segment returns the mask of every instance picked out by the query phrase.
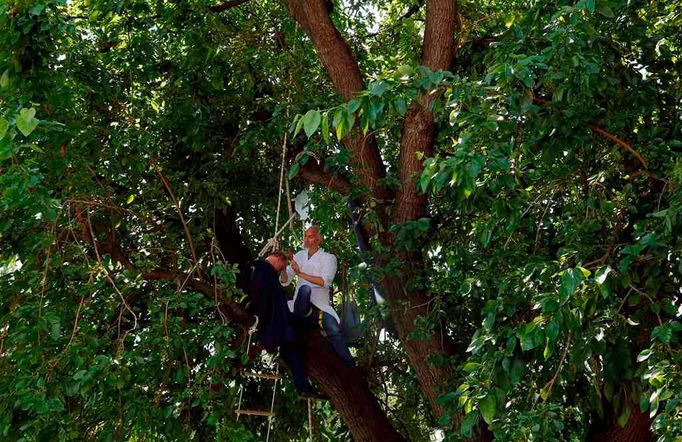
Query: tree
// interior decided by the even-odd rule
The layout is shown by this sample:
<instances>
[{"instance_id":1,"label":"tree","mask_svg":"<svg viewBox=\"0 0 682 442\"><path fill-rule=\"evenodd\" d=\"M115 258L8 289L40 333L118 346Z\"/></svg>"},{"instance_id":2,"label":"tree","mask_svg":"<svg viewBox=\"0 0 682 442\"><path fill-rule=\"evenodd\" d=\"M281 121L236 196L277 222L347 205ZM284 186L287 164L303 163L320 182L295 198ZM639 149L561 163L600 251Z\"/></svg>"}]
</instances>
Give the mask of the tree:
<instances>
[{"instance_id":1,"label":"tree","mask_svg":"<svg viewBox=\"0 0 682 442\"><path fill-rule=\"evenodd\" d=\"M373 327L358 355L363 371L345 370L320 336L310 334L307 366L315 381L332 396L331 406L316 407L329 437L363 440L425 440L437 420L455 438L533 439L648 440L655 431L662 440L673 440L682 430L679 408L679 252L680 171L679 4L664 1L651 8L641 2L457 3L453 1L340 3L311 0L256 3L49 2L7 3L0 12L5 32L0 41L2 213L0 221L3 296L0 339L3 434L14 439L59 434L59 438L249 439L266 431L256 420L237 423L232 416L248 318L240 306L233 275L273 231L282 137L291 128L286 157L294 191L312 184L313 216L329 234L330 246L345 265L338 281L357 294L366 317L378 322L384 307L397 328L397 338L381 337ZM304 437L305 410L285 389L273 438ZM358 255L348 228L347 196L360 201L363 226L371 238L372 251ZM373 305L366 274L381 282L386 305ZM248 396L266 406L264 386L246 384Z\"/></svg>"}]
</instances>

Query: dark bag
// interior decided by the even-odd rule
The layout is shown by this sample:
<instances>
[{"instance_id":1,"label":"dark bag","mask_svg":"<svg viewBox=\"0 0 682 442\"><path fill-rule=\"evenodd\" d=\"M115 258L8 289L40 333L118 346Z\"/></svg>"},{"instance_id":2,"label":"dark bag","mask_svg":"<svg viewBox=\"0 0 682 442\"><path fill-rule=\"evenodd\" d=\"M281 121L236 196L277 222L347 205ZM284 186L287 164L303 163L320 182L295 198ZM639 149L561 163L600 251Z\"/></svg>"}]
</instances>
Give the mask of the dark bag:
<instances>
[{"instance_id":1,"label":"dark bag","mask_svg":"<svg viewBox=\"0 0 682 442\"><path fill-rule=\"evenodd\" d=\"M341 330L348 343L354 342L360 339L364 336L365 329L364 325L361 321L357 303L353 296L348 297L344 292L343 295L343 299L341 309Z\"/></svg>"}]
</instances>

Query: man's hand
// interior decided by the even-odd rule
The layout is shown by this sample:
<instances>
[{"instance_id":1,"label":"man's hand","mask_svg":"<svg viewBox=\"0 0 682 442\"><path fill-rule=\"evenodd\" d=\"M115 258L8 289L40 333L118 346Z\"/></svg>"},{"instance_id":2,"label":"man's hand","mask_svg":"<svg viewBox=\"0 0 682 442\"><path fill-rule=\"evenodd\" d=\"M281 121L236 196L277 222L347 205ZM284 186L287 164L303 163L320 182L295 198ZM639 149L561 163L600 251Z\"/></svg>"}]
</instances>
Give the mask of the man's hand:
<instances>
[{"instance_id":1,"label":"man's hand","mask_svg":"<svg viewBox=\"0 0 682 442\"><path fill-rule=\"evenodd\" d=\"M300 268L298 264L295 259L294 260L292 256L291 260L291 264L290 264L296 275L297 273L297 276L300 272Z\"/></svg>"}]
</instances>

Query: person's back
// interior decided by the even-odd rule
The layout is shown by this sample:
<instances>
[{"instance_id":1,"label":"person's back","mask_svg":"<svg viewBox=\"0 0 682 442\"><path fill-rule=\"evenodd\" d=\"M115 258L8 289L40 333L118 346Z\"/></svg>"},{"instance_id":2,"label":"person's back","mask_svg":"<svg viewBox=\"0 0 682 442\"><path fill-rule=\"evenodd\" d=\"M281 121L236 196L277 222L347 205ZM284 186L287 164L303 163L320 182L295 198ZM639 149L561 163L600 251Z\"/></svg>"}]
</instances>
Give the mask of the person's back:
<instances>
[{"instance_id":1,"label":"person's back","mask_svg":"<svg viewBox=\"0 0 682 442\"><path fill-rule=\"evenodd\" d=\"M273 352L280 345L291 343L295 341L295 334L290 320L286 297L279 282L277 269L267 260L257 260L251 262L245 269L246 274L241 277L241 287L248 294L249 303L246 310L251 314L259 317L259 339L261 343L268 351Z\"/></svg>"},{"instance_id":2,"label":"person's back","mask_svg":"<svg viewBox=\"0 0 682 442\"><path fill-rule=\"evenodd\" d=\"M268 352L274 352L279 348L280 354L289 366L292 373L295 387L301 396L311 398L325 398L311 386L304 368L303 355L297 341L296 332L293 325L294 318L289 310L286 297L279 280L279 273L285 269L287 264L287 256L280 252L273 252L264 260L257 260L250 263L238 279L238 286L248 294L249 302L246 311L259 317L258 326L259 340Z\"/></svg>"}]
</instances>

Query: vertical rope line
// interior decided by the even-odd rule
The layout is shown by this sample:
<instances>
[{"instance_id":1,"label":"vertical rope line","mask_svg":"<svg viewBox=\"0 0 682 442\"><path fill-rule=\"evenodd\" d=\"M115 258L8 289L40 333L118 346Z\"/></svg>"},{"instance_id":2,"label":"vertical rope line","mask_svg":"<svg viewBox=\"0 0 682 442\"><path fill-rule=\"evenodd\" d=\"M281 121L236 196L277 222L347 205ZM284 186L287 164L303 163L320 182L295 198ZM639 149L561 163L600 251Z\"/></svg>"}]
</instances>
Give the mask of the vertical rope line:
<instances>
[{"instance_id":1,"label":"vertical rope line","mask_svg":"<svg viewBox=\"0 0 682 442\"><path fill-rule=\"evenodd\" d=\"M312 414L311 399L308 399L308 417L309 437L309 442L313 442L313 438L312 419Z\"/></svg>"},{"instance_id":2,"label":"vertical rope line","mask_svg":"<svg viewBox=\"0 0 682 442\"><path fill-rule=\"evenodd\" d=\"M277 208L276 219L276 223L274 233L275 242L277 237L277 233L279 229L280 212L281 206L281 201L283 192L284 178L284 173L286 157L286 149L287 137L288 133L286 131L285 133L282 148L282 157L280 170L280 174L279 187Z\"/></svg>"},{"instance_id":3,"label":"vertical rope line","mask_svg":"<svg viewBox=\"0 0 682 442\"><path fill-rule=\"evenodd\" d=\"M266 442L269 442L269 438L270 436L273 417L274 405L276 394L278 381L279 379L275 377L273 388L270 411L271 414L268 418L268 427L266 439ZM276 376L280 375L279 374L279 364L277 364L277 358L272 358L275 362L276 366Z\"/></svg>"}]
</instances>

